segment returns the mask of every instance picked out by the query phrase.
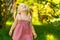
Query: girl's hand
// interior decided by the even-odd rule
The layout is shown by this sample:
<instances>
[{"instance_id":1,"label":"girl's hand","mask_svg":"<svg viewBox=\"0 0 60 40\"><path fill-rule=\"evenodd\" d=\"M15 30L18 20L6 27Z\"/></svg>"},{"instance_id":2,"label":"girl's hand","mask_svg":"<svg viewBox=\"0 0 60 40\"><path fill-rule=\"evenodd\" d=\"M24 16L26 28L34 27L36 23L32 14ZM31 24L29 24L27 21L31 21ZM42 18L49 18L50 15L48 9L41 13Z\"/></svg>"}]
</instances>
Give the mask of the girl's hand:
<instances>
[{"instance_id":1,"label":"girl's hand","mask_svg":"<svg viewBox=\"0 0 60 40\"><path fill-rule=\"evenodd\" d=\"M34 34L34 38L37 38L37 34L35 32Z\"/></svg>"},{"instance_id":2,"label":"girl's hand","mask_svg":"<svg viewBox=\"0 0 60 40\"><path fill-rule=\"evenodd\" d=\"M9 31L9 35L12 36L12 31Z\"/></svg>"}]
</instances>

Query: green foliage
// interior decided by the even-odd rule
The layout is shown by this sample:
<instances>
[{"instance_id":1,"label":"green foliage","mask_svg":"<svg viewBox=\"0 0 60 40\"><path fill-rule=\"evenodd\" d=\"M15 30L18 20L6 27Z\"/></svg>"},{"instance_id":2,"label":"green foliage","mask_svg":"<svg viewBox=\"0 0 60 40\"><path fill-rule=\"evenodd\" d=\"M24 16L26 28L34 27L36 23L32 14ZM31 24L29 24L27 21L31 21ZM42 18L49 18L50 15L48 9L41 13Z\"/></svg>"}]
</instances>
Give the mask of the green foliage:
<instances>
[{"instance_id":1,"label":"green foliage","mask_svg":"<svg viewBox=\"0 0 60 40\"><path fill-rule=\"evenodd\" d=\"M42 22L42 23L50 23L54 18L59 18L60 16L59 14L60 12L59 12L60 7L59 7L60 3L59 3L59 0L58 1L57 0L54 1L54 0L31 0L29 1L29 0L18 0L16 1L16 4L24 3L27 4L29 6L29 8L31 8L34 11L32 12L33 17L32 17L32 21L34 25L35 23L39 25L40 23L39 22ZM44 16L44 18L43 17ZM56 1L57 1L57 2ZM9 14L10 15L10 14ZM46 17L47 16L47 17ZM40 20L40 21L39 21Z\"/></svg>"}]
</instances>

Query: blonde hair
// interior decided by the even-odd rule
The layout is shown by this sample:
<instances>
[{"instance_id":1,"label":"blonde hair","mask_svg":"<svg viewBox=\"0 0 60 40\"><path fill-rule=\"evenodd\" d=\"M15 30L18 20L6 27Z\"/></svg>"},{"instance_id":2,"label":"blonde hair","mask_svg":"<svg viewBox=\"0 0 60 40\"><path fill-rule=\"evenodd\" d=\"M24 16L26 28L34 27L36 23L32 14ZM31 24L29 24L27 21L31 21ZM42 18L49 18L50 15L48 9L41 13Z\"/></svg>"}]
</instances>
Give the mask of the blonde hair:
<instances>
[{"instance_id":1,"label":"blonde hair","mask_svg":"<svg viewBox=\"0 0 60 40\"><path fill-rule=\"evenodd\" d=\"M26 8L27 12L29 9L27 5L23 3L22 3L20 4L19 5L17 11L17 13L21 13L20 12L21 9L20 9L22 5L26 6Z\"/></svg>"},{"instance_id":2,"label":"blonde hair","mask_svg":"<svg viewBox=\"0 0 60 40\"><path fill-rule=\"evenodd\" d=\"M14 20L17 14L20 14L20 10L22 9L20 9L22 5L26 6L27 13L31 13L30 14L32 17L32 12L26 4L23 3L19 4L19 5L17 9L17 13L14 14Z\"/></svg>"}]
</instances>

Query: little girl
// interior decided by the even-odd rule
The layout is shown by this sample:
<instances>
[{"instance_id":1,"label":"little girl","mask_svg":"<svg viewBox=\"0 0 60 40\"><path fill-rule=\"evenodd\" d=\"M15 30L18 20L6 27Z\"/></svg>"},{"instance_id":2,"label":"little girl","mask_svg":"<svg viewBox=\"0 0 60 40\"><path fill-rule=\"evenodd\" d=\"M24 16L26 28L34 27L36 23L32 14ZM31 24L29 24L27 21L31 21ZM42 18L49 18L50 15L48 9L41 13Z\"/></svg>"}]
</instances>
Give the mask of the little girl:
<instances>
[{"instance_id":1,"label":"little girl","mask_svg":"<svg viewBox=\"0 0 60 40\"><path fill-rule=\"evenodd\" d=\"M12 40L33 40L33 35L35 39L37 36L35 32L34 28L31 21L32 20L32 16L30 15L28 15L28 10L29 10L28 6L24 4L20 4L18 7L18 14L17 14L13 24L9 32L9 35L12 36ZM14 30L13 37L12 35L13 29Z\"/></svg>"}]
</instances>

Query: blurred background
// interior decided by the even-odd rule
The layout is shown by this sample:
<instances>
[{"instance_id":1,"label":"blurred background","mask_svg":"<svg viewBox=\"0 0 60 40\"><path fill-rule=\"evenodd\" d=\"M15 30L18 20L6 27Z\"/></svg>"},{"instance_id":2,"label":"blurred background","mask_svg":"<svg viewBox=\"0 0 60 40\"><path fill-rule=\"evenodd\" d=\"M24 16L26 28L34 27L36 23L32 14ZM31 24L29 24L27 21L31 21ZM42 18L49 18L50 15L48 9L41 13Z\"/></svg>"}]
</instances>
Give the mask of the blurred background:
<instances>
[{"instance_id":1,"label":"blurred background","mask_svg":"<svg viewBox=\"0 0 60 40\"><path fill-rule=\"evenodd\" d=\"M13 15L14 10L15 10L17 14L17 7L20 3L24 3L27 4L32 11L32 23L36 31L38 37L35 39L33 40L60 40L60 0L0 0L0 40L12 40L10 36L9 35L9 31L12 24L14 20ZM16 4L16 5L15 6L15 4Z\"/></svg>"}]
</instances>

